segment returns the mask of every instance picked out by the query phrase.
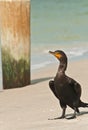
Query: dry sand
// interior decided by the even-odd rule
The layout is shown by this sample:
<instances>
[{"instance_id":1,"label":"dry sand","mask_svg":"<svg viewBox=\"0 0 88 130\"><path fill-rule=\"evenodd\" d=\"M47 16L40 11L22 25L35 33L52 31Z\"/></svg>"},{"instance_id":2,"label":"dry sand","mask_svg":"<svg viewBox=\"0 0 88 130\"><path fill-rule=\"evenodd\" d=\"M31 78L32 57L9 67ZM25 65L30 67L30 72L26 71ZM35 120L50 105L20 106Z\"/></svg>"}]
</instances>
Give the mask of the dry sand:
<instances>
[{"instance_id":1,"label":"dry sand","mask_svg":"<svg viewBox=\"0 0 88 130\"><path fill-rule=\"evenodd\" d=\"M58 100L56 99L50 90L48 86L48 81L54 77L57 70L58 64L57 62L57 65L55 65L47 66L47 68L38 70L37 71L32 73L32 84L29 86L17 89L4 90L4 91L0 93L0 130L72 130L88 130L88 108L80 108L81 114L76 117L78 118L70 120L65 119L53 120L48 120L48 118L52 118L60 116L62 111L61 110ZM88 102L88 61L79 61L75 62L70 62L66 73L70 76L77 80L82 86L82 100L86 102ZM73 112L73 110L68 107L67 109L67 113L65 114L72 114Z\"/></svg>"}]
</instances>

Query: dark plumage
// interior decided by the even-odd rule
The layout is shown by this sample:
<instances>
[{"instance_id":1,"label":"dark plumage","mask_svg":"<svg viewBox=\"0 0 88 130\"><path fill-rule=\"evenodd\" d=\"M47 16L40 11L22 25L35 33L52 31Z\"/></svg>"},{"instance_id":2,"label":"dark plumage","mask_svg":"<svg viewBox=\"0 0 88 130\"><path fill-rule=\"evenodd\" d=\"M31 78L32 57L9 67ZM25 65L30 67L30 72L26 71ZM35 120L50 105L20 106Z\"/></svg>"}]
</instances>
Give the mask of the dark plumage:
<instances>
[{"instance_id":1,"label":"dark plumage","mask_svg":"<svg viewBox=\"0 0 88 130\"><path fill-rule=\"evenodd\" d=\"M66 108L67 106L71 107L74 111L74 112L73 116L68 119L72 119L76 117L76 112L79 113L79 109L77 108L82 107L88 107L88 104L87 103L83 103L80 99L81 95L81 88L80 84L73 79L67 76L65 73L67 66L67 57L66 55L63 51L59 50L58 50L54 52L49 51L49 53L55 56L60 62L60 64L56 75L54 79L54 80L49 81L49 84L50 88L56 97L57 98L59 99L61 108L63 109L61 117L55 118L53 119L58 119L65 118L65 114Z\"/></svg>"}]
</instances>

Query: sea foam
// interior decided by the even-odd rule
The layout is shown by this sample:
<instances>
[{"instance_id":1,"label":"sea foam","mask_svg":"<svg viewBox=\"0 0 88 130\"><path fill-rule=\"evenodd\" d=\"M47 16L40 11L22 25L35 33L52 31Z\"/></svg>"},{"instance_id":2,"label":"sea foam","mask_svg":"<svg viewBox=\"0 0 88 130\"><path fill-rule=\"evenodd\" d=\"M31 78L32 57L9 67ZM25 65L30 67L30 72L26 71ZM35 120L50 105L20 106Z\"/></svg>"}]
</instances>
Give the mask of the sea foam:
<instances>
[{"instance_id":1,"label":"sea foam","mask_svg":"<svg viewBox=\"0 0 88 130\"><path fill-rule=\"evenodd\" d=\"M40 54L38 55L39 54L35 55L36 56L32 58L32 61L35 60L35 62L32 62L31 67L32 70L34 70L38 69L43 68L50 64L57 63L57 60L53 57L55 56L53 56L48 53L49 51L48 49L44 50L41 52L42 54L41 56ZM69 61L72 60L70 61L74 60L78 60L81 59L88 58L88 48L84 48L78 47L80 48L74 48L64 49L64 53L65 52L67 56Z\"/></svg>"}]
</instances>

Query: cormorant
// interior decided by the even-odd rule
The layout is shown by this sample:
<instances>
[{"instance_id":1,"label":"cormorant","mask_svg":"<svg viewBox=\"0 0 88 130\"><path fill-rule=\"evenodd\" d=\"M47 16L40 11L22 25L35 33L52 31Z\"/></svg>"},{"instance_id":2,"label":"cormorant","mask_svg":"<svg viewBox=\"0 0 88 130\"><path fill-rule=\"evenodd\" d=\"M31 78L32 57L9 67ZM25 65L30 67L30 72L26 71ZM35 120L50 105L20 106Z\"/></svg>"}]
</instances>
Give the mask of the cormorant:
<instances>
[{"instance_id":1,"label":"cormorant","mask_svg":"<svg viewBox=\"0 0 88 130\"><path fill-rule=\"evenodd\" d=\"M62 110L62 114L61 117L55 118L53 119L58 119L65 118L65 114L66 108L67 106L71 107L74 111L74 114L70 117L66 119L71 119L76 118L76 112L79 113L79 109L77 108L82 107L88 107L88 103L86 103L82 102L80 98L81 96L81 86L78 82L71 78L66 75L65 72L67 68L67 60L68 60L66 55L63 51L59 50L54 51L56 52L49 51L49 53L55 56L60 62L60 64L56 75L54 79L54 80L49 81L49 86L52 91L56 97L57 98L59 99L60 103L60 105L63 111Z\"/></svg>"}]
</instances>

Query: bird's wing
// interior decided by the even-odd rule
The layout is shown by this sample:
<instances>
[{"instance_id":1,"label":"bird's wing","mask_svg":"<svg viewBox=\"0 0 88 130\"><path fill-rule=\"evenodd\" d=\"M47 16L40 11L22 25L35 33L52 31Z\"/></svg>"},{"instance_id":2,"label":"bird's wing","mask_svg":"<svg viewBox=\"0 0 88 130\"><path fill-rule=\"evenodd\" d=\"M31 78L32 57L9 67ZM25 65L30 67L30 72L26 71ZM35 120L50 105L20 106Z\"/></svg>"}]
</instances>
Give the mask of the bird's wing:
<instances>
[{"instance_id":1,"label":"bird's wing","mask_svg":"<svg viewBox=\"0 0 88 130\"><path fill-rule=\"evenodd\" d=\"M80 99L81 93L81 88L80 84L73 79L68 77L68 81L70 86L71 86L73 90L77 95Z\"/></svg>"},{"instance_id":2,"label":"bird's wing","mask_svg":"<svg viewBox=\"0 0 88 130\"><path fill-rule=\"evenodd\" d=\"M49 81L49 86L55 96L58 98L58 97L56 93L54 85L54 81L52 80Z\"/></svg>"}]
</instances>

